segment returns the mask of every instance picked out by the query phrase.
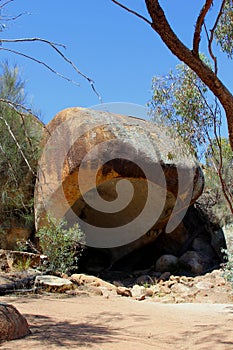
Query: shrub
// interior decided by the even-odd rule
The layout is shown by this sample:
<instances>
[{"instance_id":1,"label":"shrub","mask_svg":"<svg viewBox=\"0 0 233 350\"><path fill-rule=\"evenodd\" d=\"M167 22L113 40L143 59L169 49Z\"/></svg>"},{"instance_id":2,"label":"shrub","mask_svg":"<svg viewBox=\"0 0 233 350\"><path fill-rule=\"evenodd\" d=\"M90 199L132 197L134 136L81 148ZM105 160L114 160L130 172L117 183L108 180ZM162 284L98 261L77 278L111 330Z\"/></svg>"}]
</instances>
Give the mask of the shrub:
<instances>
[{"instance_id":1,"label":"shrub","mask_svg":"<svg viewBox=\"0 0 233 350\"><path fill-rule=\"evenodd\" d=\"M77 264L82 252L84 244L84 235L80 228L78 224L76 224L72 227L66 229L67 223L65 220L57 220L48 215L47 218L47 225L43 227L37 232L36 236L38 237L40 246L42 251L48 258L48 269L53 273L59 272L62 273L68 273L72 270L77 269Z\"/></svg>"},{"instance_id":2,"label":"shrub","mask_svg":"<svg viewBox=\"0 0 233 350\"><path fill-rule=\"evenodd\" d=\"M233 253L227 253L227 261L224 265L224 275L225 279L231 283L232 285L232 289L233 287Z\"/></svg>"}]
</instances>

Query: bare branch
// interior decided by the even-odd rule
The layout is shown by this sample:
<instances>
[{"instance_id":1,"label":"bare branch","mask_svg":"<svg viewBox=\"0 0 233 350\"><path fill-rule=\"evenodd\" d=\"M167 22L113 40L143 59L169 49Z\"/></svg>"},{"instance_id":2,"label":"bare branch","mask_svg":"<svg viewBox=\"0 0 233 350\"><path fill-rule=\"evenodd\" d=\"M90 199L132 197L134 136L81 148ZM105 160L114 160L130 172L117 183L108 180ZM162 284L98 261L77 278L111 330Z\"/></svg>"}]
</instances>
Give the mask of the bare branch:
<instances>
[{"instance_id":1,"label":"bare branch","mask_svg":"<svg viewBox=\"0 0 233 350\"><path fill-rule=\"evenodd\" d=\"M71 65L74 70L85 79L86 79L91 86L92 89L97 96L100 102L102 103L102 99L101 96L96 89L94 81L86 75L79 70L76 65L59 50L57 46L66 47L62 44L58 44L42 38L38 38L34 38L4 39L0 39L0 43L7 43L28 42L40 42L48 44L51 48L57 52L62 58L65 61L70 65ZM18 51L1 47L0 46L0 50L4 50L24 57L44 66L53 73L66 80L78 86L80 86L80 84L58 72L54 70L54 69L44 62L37 59L33 57Z\"/></svg>"},{"instance_id":2,"label":"bare branch","mask_svg":"<svg viewBox=\"0 0 233 350\"><path fill-rule=\"evenodd\" d=\"M223 12L224 7L226 2L226 0L223 0L222 3L221 7L216 20L213 27L210 31L210 38L207 33L208 40L208 47L209 53L214 62L215 72L216 76L218 71L217 62L217 58L213 53L212 47L212 43L214 38L214 33L219 21L221 16ZM207 28L206 31L207 32Z\"/></svg>"},{"instance_id":3,"label":"bare branch","mask_svg":"<svg viewBox=\"0 0 233 350\"><path fill-rule=\"evenodd\" d=\"M135 11L134 11L131 9L120 3L120 2L115 0L111 0L112 2L121 7L127 11L135 15L146 22L151 25L152 23L146 18Z\"/></svg>"},{"instance_id":4,"label":"bare branch","mask_svg":"<svg viewBox=\"0 0 233 350\"><path fill-rule=\"evenodd\" d=\"M20 56L24 57L33 61L44 66L49 70L56 75L57 75L62 78L69 82L70 82L77 86L81 86L78 83L69 78L58 72L51 67L47 64L44 62L37 59L33 57L18 51L1 47L0 46L0 50L2 50L10 52Z\"/></svg>"},{"instance_id":5,"label":"bare branch","mask_svg":"<svg viewBox=\"0 0 233 350\"><path fill-rule=\"evenodd\" d=\"M20 104L12 102L11 101L0 98L0 102L7 105L8 106L15 112L18 114L22 122L23 129L25 137L27 140L34 154L34 150L31 139L28 133L25 123L25 118L29 118L33 116L34 117L31 110L26 108ZM46 128L45 126L37 116L35 116L35 117L41 125L43 125L44 128ZM23 112L23 110L28 112Z\"/></svg>"},{"instance_id":6,"label":"bare branch","mask_svg":"<svg viewBox=\"0 0 233 350\"><path fill-rule=\"evenodd\" d=\"M15 16L11 17L7 17L7 18L4 16L2 16L5 22L6 21L14 21L19 18L25 15L29 15L31 13L27 12L22 12L24 13L21 13Z\"/></svg>"},{"instance_id":7,"label":"bare branch","mask_svg":"<svg viewBox=\"0 0 233 350\"><path fill-rule=\"evenodd\" d=\"M197 56L199 52L199 46L201 38L201 32L202 28L206 15L208 12L210 8L213 3L213 0L206 0L205 4L204 5L201 10L196 22L194 35L193 38L193 54Z\"/></svg>"},{"instance_id":8,"label":"bare branch","mask_svg":"<svg viewBox=\"0 0 233 350\"><path fill-rule=\"evenodd\" d=\"M27 42L38 42L45 43L52 47L53 49L57 46L63 47L65 50L66 46L63 44L59 43L55 43L46 39L35 37L31 38L23 38L5 39L0 39L0 42L5 43L10 43Z\"/></svg>"},{"instance_id":9,"label":"bare branch","mask_svg":"<svg viewBox=\"0 0 233 350\"><path fill-rule=\"evenodd\" d=\"M13 0L9 0L7 1L1 5L0 4L0 9L1 9L5 6L11 2L15 1Z\"/></svg>"},{"instance_id":10,"label":"bare branch","mask_svg":"<svg viewBox=\"0 0 233 350\"><path fill-rule=\"evenodd\" d=\"M27 113L31 113L32 115L32 113L31 109L26 107L21 104L13 102L9 100L2 98L0 98L0 102L3 103L7 104L8 105L12 108L18 113L19 112L17 108L19 108L27 112ZM38 119L39 121L39 118Z\"/></svg>"}]
</instances>

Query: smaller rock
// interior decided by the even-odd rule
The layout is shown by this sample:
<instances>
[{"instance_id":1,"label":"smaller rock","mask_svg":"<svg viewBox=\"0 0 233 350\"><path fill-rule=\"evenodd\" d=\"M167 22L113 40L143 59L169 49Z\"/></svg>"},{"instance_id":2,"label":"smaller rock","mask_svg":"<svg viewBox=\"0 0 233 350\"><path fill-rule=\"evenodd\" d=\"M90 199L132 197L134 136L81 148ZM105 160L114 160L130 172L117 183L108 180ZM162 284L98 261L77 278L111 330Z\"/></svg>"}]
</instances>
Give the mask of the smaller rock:
<instances>
[{"instance_id":1,"label":"smaller rock","mask_svg":"<svg viewBox=\"0 0 233 350\"><path fill-rule=\"evenodd\" d=\"M43 276L38 276L36 277L34 286L38 288L40 288L44 289L48 292L55 292L60 293L65 292L68 290L74 289L74 285L70 280L54 276L48 275L41 275Z\"/></svg>"},{"instance_id":2,"label":"smaller rock","mask_svg":"<svg viewBox=\"0 0 233 350\"><path fill-rule=\"evenodd\" d=\"M13 305L6 304L4 303L0 303L0 341L7 341L24 337L29 334L30 334L30 332L27 321L19 312Z\"/></svg>"},{"instance_id":3,"label":"smaller rock","mask_svg":"<svg viewBox=\"0 0 233 350\"><path fill-rule=\"evenodd\" d=\"M176 265L178 262L178 258L176 256L168 254L164 255L162 255L156 262L156 267L155 265L156 271L163 272L169 271L173 270Z\"/></svg>"},{"instance_id":4,"label":"smaller rock","mask_svg":"<svg viewBox=\"0 0 233 350\"><path fill-rule=\"evenodd\" d=\"M155 296L154 295L154 291L153 288L149 287L151 288L146 288L146 296L151 297Z\"/></svg>"},{"instance_id":5,"label":"smaller rock","mask_svg":"<svg viewBox=\"0 0 233 350\"><path fill-rule=\"evenodd\" d=\"M132 297L137 300L141 300L145 299L145 297L147 293L146 288L142 286L136 285L135 284L131 290Z\"/></svg>"},{"instance_id":6,"label":"smaller rock","mask_svg":"<svg viewBox=\"0 0 233 350\"><path fill-rule=\"evenodd\" d=\"M186 297L192 294L192 293L189 287L186 286L181 283L178 283L171 286L171 290L173 294L174 293L179 294L185 297Z\"/></svg>"},{"instance_id":7,"label":"smaller rock","mask_svg":"<svg viewBox=\"0 0 233 350\"><path fill-rule=\"evenodd\" d=\"M171 275L171 273L167 271L168 272L163 272L165 273L161 274L158 280L159 282L164 281L170 280L169 279Z\"/></svg>"},{"instance_id":8,"label":"smaller rock","mask_svg":"<svg viewBox=\"0 0 233 350\"><path fill-rule=\"evenodd\" d=\"M202 254L194 251L188 251L185 253L179 258L179 262L184 265L195 274L202 274L204 271L204 266L205 262L203 257Z\"/></svg>"},{"instance_id":9,"label":"smaller rock","mask_svg":"<svg viewBox=\"0 0 233 350\"><path fill-rule=\"evenodd\" d=\"M141 285L149 285L154 284L154 280L148 275L143 275L139 277L138 277L136 281L136 284Z\"/></svg>"},{"instance_id":10,"label":"smaller rock","mask_svg":"<svg viewBox=\"0 0 233 350\"><path fill-rule=\"evenodd\" d=\"M214 284L210 282L205 281L201 281L197 283L196 282L195 287L200 290L205 290L209 289L214 288Z\"/></svg>"},{"instance_id":11,"label":"smaller rock","mask_svg":"<svg viewBox=\"0 0 233 350\"><path fill-rule=\"evenodd\" d=\"M131 290L128 288L119 286L118 288L117 286L117 294L122 296L131 297L132 297Z\"/></svg>"},{"instance_id":12,"label":"smaller rock","mask_svg":"<svg viewBox=\"0 0 233 350\"><path fill-rule=\"evenodd\" d=\"M92 285L98 287L106 287L108 290L113 291L111 290L116 290L116 286L97 277L89 275L83 274L73 274L70 278L70 280L80 286L81 285Z\"/></svg>"},{"instance_id":13,"label":"smaller rock","mask_svg":"<svg viewBox=\"0 0 233 350\"><path fill-rule=\"evenodd\" d=\"M161 287L160 285L160 291L158 291L162 294L166 295L171 293L171 289L167 286L166 285L162 285Z\"/></svg>"}]
</instances>

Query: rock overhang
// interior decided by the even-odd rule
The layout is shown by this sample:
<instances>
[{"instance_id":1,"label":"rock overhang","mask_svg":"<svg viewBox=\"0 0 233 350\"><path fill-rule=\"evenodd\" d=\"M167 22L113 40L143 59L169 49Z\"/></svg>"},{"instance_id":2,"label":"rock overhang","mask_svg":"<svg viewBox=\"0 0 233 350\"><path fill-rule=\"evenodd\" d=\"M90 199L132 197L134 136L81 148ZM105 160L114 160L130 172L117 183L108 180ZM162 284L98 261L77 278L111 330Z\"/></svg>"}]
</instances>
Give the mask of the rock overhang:
<instances>
[{"instance_id":1,"label":"rock overhang","mask_svg":"<svg viewBox=\"0 0 233 350\"><path fill-rule=\"evenodd\" d=\"M45 148L40 162L39 179L36 186L36 219L38 228L41 224L47 212L51 211L60 218L65 216L72 224L76 216L95 228L97 224L106 227L124 226L140 214L148 198L148 190L154 189L153 200L158 203L156 210L163 208L151 227L164 227L169 220L171 214L181 213L187 209L202 193L204 181L203 174L195 156L191 154L189 147L182 142L179 136L162 126L137 118L81 108L69 108L57 114L51 122L47 125L44 137ZM110 208L117 199L117 185L123 180L127 180L132 185L134 192L132 203L128 203L122 210L112 213L99 210L85 203L85 199L92 197L100 196L100 204L104 200ZM141 232L141 236L145 236L146 232Z\"/></svg>"}]
</instances>

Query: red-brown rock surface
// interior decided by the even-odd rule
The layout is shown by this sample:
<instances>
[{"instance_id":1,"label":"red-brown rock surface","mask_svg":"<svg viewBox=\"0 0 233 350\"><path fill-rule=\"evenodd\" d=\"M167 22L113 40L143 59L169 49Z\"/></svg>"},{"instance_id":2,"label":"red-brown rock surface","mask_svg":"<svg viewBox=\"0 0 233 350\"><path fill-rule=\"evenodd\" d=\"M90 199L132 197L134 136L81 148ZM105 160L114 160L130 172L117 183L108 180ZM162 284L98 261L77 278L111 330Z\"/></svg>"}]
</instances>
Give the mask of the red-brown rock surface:
<instances>
[{"instance_id":1,"label":"red-brown rock surface","mask_svg":"<svg viewBox=\"0 0 233 350\"><path fill-rule=\"evenodd\" d=\"M0 341L7 340L11 340L21 338L29 334L30 334L30 332L27 321L26 320L19 312L14 306L8 304L2 303L0 303Z\"/></svg>"},{"instance_id":2,"label":"red-brown rock surface","mask_svg":"<svg viewBox=\"0 0 233 350\"><path fill-rule=\"evenodd\" d=\"M43 225L47 212L58 218L66 218L70 225L76 222L78 217L82 220L81 224L85 232L87 245L94 247L109 248L121 246L120 249L115 248L114 260L156 239L166 226L170 217L180 219L184 210L200 196L203 186L203 175L195 159L177 136L172 136L167 129L150 122L136 118L87 109L77 108L69 108L57 114L47 126L46 130L44 151L39 166L39 180L37 181L35 199L36 203L35 208L37 228ZM153 234L146 234L153 226ZM170 226L174 228L176 224L170 222Z\"/></svg>"}]
</instances>

